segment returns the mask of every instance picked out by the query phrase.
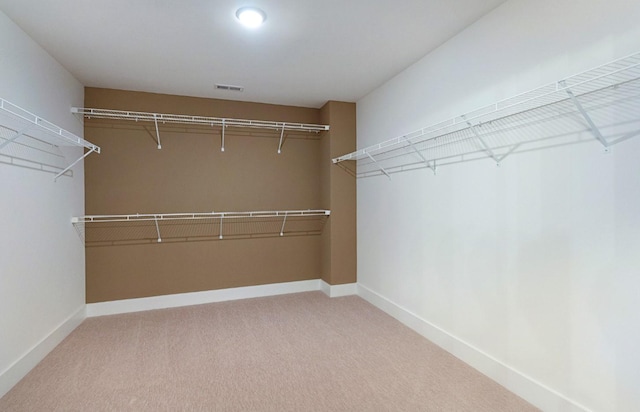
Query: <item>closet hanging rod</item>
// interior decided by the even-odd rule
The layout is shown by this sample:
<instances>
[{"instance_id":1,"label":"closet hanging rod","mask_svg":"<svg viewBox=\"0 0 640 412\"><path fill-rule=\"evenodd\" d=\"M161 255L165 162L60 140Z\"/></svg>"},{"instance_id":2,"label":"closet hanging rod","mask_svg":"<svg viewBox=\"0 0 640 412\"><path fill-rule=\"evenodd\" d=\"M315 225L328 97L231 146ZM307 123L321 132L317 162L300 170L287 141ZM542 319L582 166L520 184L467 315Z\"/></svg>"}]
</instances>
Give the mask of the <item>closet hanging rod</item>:
<instances>
[{"instance_id":1,"label":"closet hanging rod","mask_svg":"<svg viewBox=\"0 0 640 412\"><path fill-rule=\"evenodd\" d=\"M330 210L284 210L280 211L259 211L237 212L206 212L184 213L154 214L135 214L113 215L91 215L72 218L72 223L104 223L119 222L152 221L198 220L211 219L240 219L285 217L299 217L326 216L330 216Z\"/></svg>"},{"instance_id":2,"label":"closet hanging rod","mask_svg":"<svg viewBox=\"0 0 640 412\"><path fill-rule=\"evenodd\" d=\"M130 111L126 111L106 109L72 107L72 113L80 114L87 118L126 120L156 122L180 124L191 124L211 126L253 128L293 131L320 132L329 130L329 125L310 124L302 123L271 121L240 119L170 114Z\"/></svg>"}]
</instances>

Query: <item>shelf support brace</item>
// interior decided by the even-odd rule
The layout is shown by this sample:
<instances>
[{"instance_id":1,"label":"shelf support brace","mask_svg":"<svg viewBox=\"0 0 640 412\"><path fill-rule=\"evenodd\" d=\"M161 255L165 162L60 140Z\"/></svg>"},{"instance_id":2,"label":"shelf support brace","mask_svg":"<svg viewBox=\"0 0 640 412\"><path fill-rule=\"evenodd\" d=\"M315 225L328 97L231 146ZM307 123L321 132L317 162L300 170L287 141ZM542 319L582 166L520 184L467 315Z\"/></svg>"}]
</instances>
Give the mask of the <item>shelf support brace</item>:
<instances>
[{"instance_id":1,"label":"shelf support brace","mask_svg":"<svg viewBox=\"0 0 640 412\"><path fill-rule=\"evenodd\" d=\"M435 175L435 160L433 168L430 164L422 154L408 138L404 136L401 137L410 145L410 146L416 154L420 157L427 167L427 168L431 169L434 173Z\"/></svg>"},{"instance_id":2,"label":"shelf support brace","mask_svg":"<svg viewBox=\"0 0 640 412\"><path fill-rule=\"evenodd\" d=\"M26 126L25 128L19 131L16 135L2 143L0 146L0 150L2 149L16 140L20 137L24 135L30 128L32 126Z\"/></svg>"},{"instance_id":3,"label":"shelf support brace","mask_svg":"<svg viewBox=\"0 0 640 412\"><path fill-rule=\"evenodd\" d=\"M380 170L383 174L385 174L391 181L391 175L375 160L368 152L364 152L376 165Z\"/></svg>"},{"instance_id":4,"label":"shelf support brace","mask_svg":"<svg viewBox=\"0 0 640 412\"><path fill-rule=\"evenodd\" d=\"M283 123L281 132L279 144L277 153L280 154L281 152L282 143L283 141L286 124L287 123Z\"/></svg>"},{"instance_id":5,"label":"shelf support brace","mask_svg":"<svg viewBox=\"0 0 640 412\"><path fill-rule=\"evenodd\" d=\"M223 239L223 223L224 213L222 213L220 217L220 224L219 239Z\"/></svg>"},{"instance_id":6,"label":"shelf support brace","mask_svg":"<svg viewBox=\"0 0 640 412\"><path fill-rule=\"evenodd\" d=\"M480 142L483 147L483 149L487 155L493 159L497 163L498 167L500 163L500 160L496 157L494 153L489 147L481 136L476 129L477 126L468 121L464 115L460 117L463 118L469 127L472 132Z\"/></svg>"},{"instance_id":7,"label":"shelf support brace","mask_svg":"<svg viewBox=\"0 0 640 412\"><path fill-rule=\"evenodd\" d=\"M158 238L157 241L159 243L163 242L162 241L159 228L158 220L158 216L156 214L154 217L154 220L156 228Z\"/></svg>"},{"instance_id":8,"label":"shelf support brace","mask_svg":"<svg viewBox=\"0 0 640 412\"><path fill-rule=\"evenodd\" d=\"M156 131L157 143L158 143L157 148L160 149L162 148L160 138L158 125L157 114L153 114L155 126Z\"/></svg>"},{"instance_id":9,"label":"shelf support brace","mask_svg":"<svg viewBox=\"0 0 640 412\"><path fill-rule=\"evenodd\" d=\"M82 160L86 158L89 154L93 153L96 149L95 145L86 153L68 166L54 177L54 182L58 180L56 179L63 175L68 171L74 166Z\"/></svg>"},{"instance_id":10,"label":"shelf support brace","mask_svg":"<svg viewBox=\"0 0 640 412\"><path fill-rule=\"evenodd\" d=\"M521 144L517 144L513 146L510 149L498 159L498 163L502 162L505 158L514 152L520 145Z\"/></svg>"},{"instance_id":11,"label":"shelf support brace","mask_svg":"<svg viewBox=\"0 0 640 412\"><path fill-rule=\"evenodd\" d=\"M571 100L584 118L589 126L590 129L595 138L604 146L605 152L609 153L609 145L602 135L600 131L582 105L577 99L573 92L567 87L565 81L562 81L558 84L566 89L566 92L569 96Z\"/></svg>"},{"instance_id":12,"label":"shelf support brace","mask_svg":"<svg viewBox=\"0 0 640 412\"><path fill-rule=\"evenodd\" d=\"M285 213L281 229L280 234L280 236L283 236L284 232L284 229L287 218L287 212L285 212Z\"/></svg>"},{"instance_id":13,"label":"shelf support brace","mask_svg":"<svg viewBox=\"0 0 640 412\"><path fill-rule=\"evenodd\" d=\"M221 152L224 152L225 150L225 130L226 126L225 123L225 119L222 119L222 124L221 137L222 141L221 148Z\"/></svg>"}]
</instances>

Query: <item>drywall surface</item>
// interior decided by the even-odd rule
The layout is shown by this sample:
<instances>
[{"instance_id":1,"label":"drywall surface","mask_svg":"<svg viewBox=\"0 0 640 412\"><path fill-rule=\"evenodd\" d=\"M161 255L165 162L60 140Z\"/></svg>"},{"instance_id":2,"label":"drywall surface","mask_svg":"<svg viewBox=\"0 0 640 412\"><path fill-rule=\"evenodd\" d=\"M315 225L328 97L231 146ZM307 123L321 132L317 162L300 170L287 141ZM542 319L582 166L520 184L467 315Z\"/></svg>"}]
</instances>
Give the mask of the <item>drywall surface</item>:
<instances>
[{"instance_id":1,"label":"drywall surface","mask_svg":"<svg viewBox=\"0 0 640 412\"><path fill-rule=\"evenodd\" d=\"M152 213L234 212L320 209L320 137L287 133L280 154L277 154L280 132L228 127L225 132L225 151L221 152L221 133L220 128L159 124L162 150L157 149L154 123L87 119L84 129L102 149L102 156L86 160L86 209L88 215ZM289 234L286 230L294 228L294 219L289 219L285 226L285 236L251 237L251 226L244 236L219 240L217 222L195 224L192 231L189 227L160 228L163 241L158 244L156 229L151 222L140 238L128 237L128 230L121 237L102 238L105 242L87 242L87 303L315 279L320 278L322 247L320 234ZM86 88L86 106L97 108L320 124L319 110L313 109L92 88ZM279 218L268 224L280 231L283 220ZM136 236L136 227L130 227L132 234Z\"/></svg>"},{"instance_id":2,"label":"drywall surface","mask_svg":"<svg viewBox=\"0 0 640 412\"><path fill-rule=\"evenodd\" d=\"M490 160L441 167L435 176L428 169L396 174L391 181L383 176L358 180L358 283L392 303L456 338L456 344L477 350L477 359L466 359L488 374L506 365L512 374L494 377L545 410L640 410L640 310L638 302L640 287L640 137L616 145L608 155L597 142L514 155L498 166ZM362 148L412 131L610 61L640 50L640 3L634 1L560 0L519 0L506 3L357 103L358 148ZM549 396L529 394L519 386L523 379L535 381Z\"/></svg>"},{"instance_id":3,"label":"drywall surface","mask_svg":"<svg viewBox=\"0 0 640 412\"><path fill-rule=\"evenodd\" d=\"M84 213L84 184L82 163L74 168L73 177L63 176L54 183L54 174L0 163L0 396L5 392L24 371L21 361L28 353L84 308L85 281L84 276L84 247L71 223L71 216ZM70 106L81 104L83 100L83 86L0 11L0 96L78 135L83 136L82 122L70 113ZM75 150L65 154L78 156L82 153Z\"/></svg>"}]
</instances>

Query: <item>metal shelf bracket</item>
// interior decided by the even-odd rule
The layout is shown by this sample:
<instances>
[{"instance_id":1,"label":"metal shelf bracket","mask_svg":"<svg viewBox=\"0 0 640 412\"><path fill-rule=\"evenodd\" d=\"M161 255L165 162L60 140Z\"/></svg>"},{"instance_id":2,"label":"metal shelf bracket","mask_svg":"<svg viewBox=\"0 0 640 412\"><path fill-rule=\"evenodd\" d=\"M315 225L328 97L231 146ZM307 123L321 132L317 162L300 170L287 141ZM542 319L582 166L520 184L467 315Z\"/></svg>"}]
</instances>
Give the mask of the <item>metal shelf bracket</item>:
<instances>
[{"instance_id":1,"label":"metal shelf bracket","mask_svg":"<svg viewBox=\"0 0 640 412\"><path fill-rule=\"evenodd\" d=\"M157 147L158 149L162 149L160 138L157 115L154 115L154 120L156 133Z\"/></svg>"},{"instance_id":2,"label":"metal shelf bracket","mask_svg":"<svg viewBox=\"0 0 640 412\"><path fill-rule=\"evenodd\" d=\"M224 152L225 150L225 137L226 119L222 119L221 134L221 152Z\"/></svg>"},{"instance_id":3,"label":"metal shelf bracket","mask_svg":"<svg viewBox=\"0 0 640 412\"><path fill-rule=\"evenodd\" d=\"M429 163L429 162L415 146L406 136L402 136L403 139L409 144L411 148L420 158L426 166L428 168L432 170L435 176L436 172L435 165L435 160L433 166Z\"/></svg>"},{"instance_id":4,"label":"metal shelf bracket","mask_svg":"<svg viewBox=\"0 0 640 412\"><path fill-rule=\"evenodd\" d=\"M382 173L384 173L391 181L391 175L377 162L373 156L367 152L365 152L368 157L375 163Z\"/></svg>"},{"instance_id":5,"label":"metal shelf bracket","mask_svg":"<svg viewBox=\"0 0 640 412\"><path fill-rule=\"evenodd\" d=\"M281 132L280 137L277 153L280 154L281 154L281 150L283 141L286 124L287 123L283 123Z\"/></svg>"},{"instance_id":6,"label":"metal shelf bracket","mask_svg":"<svg viewBox=\"0 0 640 412\"><path fill-rule=\"evenodd\" d=\"M154 220L157 233L157 242L160 243L162 242L162 240L158 223L158 215L154 216Z\"/></svg>"},{"instance_id":7,"label":"metal shelf bracket","mask_svg":"<svg viewBox=\"0 0 640 412\"><path fill-rule=\"evenodd\" d=\"M557 83L563 88L564 88L569 97L580 113L584 118L589 126L591 132L594 136L604 147L605 152L609 154L610 150L609 145L598 128L593 121L590 115L586 111L582 105L578 100L575 95L570 88L567 87L565 79Z\"/></svg>"},{"instance_id":8,"label":"metal shelf bracket","mask_svg":"<svg viewBox=\"0 0 640 412\"><path fill-rule=\"evenodd\" d=\"M282 226L280 232L280 236L283 236L284 234L284 230L287 218L288 213L286 212L285 212L283 221Z\"/></svg>"},{"instance_id":9,"label":"metal shelf bracket","mask_svg":"<svg viewBox=\"0 0 640 412\"><path fill-rule=\"evenodd\" d=\"M12 143L19 138L25 134L31 127L30 125L29 125L24 128L16 133L13 137L0 144L0 150Z\"/></svg>"},{"instance_id":10,"label":"metal shelf bracket","mask_svg":"<svg viewBox=\"0 0 640 412\"><path fill-rule=\"evenodd\" d=\"M482 146L483 151L491 158L495 161L499 167L500 160L498 159L482 137L477 130L478 125L476 125L467 120L466 115L461 115L460 117L465 120L466 123L471 131L480 142Z\"/></svg>"},{"instance_id":11,"label":"metal shelf bracket","mask_svg":"<svg viewBox=\"0 0 640 412\"><path fill-rule=\"evenodd\" d=\"M58 178L63 175L79 162L84 159L90 154L97 150L96 149L95 147L91 147L89 151L79 158L73 162L65 168L54 177L54 181L57 181Z\"/></svg>"}]
</instances>

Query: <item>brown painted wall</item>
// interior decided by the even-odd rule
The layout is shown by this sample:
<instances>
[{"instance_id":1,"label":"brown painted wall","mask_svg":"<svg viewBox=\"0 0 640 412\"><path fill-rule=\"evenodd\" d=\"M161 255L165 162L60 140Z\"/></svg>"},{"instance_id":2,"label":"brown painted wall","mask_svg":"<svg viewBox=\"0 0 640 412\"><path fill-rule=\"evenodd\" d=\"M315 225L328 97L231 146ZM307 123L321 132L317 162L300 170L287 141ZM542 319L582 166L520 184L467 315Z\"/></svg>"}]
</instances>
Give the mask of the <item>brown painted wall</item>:
<instances>
[{"instance_id":1,"label":"brown painted wall","mask_svg":"<svg viewBox=\"0 0 640 412\"><path fill-rule=\"evenodd\" d=\"M193 127L160 125L162 150L158 150L154 141L155 128L151 122L85 120L85 136L103 149L101 155L88 157L85 162L86 215L115 214L309 209L324 208L321 162L331 161L323 158L322 141L289 134L281 154L277 154L279 133L227 129L224 154L220 150L220 130ZM121 299L320 278L322 272L323 236L288 236L253 239L190 241L86 247L87 303ZM312 123L321 123L319 110L313 109L90 88L85 90L85 106L125 110Z\"/></svg>"},{"instance_id":2,"label":"brown painted wall","mask_svg":"<svg viewBox=\"0 0 640 412\"><path fill-rule=\"evenodd\" d=\"M356 238L356 180L354 176L331 163L331 159L356 150L356 108L354 103L330 101L321 110L321 121L325 124L330 124L330 131L323 135L321 146L321 172L322 180L321 199L323 206L331 210L331 218L328 222L322 235L323 252L321 261L322 279L330 285L344 284L356 282L357 261Z\"/></svg>"}]
</instances>

